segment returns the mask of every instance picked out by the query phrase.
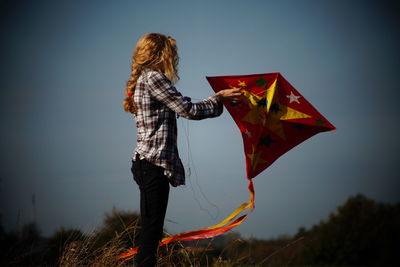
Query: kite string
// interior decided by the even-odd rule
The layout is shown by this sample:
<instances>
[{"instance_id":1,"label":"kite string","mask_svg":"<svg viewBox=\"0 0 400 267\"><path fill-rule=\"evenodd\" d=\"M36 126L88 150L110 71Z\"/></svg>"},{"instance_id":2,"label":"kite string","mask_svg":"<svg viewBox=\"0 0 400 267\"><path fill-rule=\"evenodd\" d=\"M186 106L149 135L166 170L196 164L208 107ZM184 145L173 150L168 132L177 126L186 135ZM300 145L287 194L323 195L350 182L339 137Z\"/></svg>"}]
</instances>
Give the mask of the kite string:
<instances>
[{"instance_id":1,"label":"kite string","mask_svg":"<svg viewBox=\"0 0 400 267\"><path fill-rule=\"evenodd\" d=\"M181 119L181 124L184 130L187 148L187 156L188 162L187 164L188 176L193 197L197 203L201 211L202 211L206 212L209 216L211 218L215 221L218 217L220 212L219 207L215 204L211 202L205 194L200 184L199 185L199 180L196 168L194 162L189 140L189 122L187 119L186 122L187 126L185 128L185 124ZM195 174L195 179L194 179L201 196L206 200L206 202L216 210L216 215L211 214L211 212L207 209L203 207L200 201L197 196L197 194L193 186L193 185L191 177L192 172L191 170L191 166L193 166L194 176Z\"/></svg>"}]
</instances>

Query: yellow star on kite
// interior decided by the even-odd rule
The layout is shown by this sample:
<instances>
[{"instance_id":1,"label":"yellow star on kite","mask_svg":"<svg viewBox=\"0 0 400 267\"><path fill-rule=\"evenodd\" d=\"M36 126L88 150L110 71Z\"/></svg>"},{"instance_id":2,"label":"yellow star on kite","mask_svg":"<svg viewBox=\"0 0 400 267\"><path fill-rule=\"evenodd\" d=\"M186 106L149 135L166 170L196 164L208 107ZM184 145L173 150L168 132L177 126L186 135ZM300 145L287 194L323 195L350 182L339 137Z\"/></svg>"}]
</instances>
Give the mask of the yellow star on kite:
<instances>
[{"instance_id":1,"label":"yellow star on kite","mask_svg":"<svg viewBox=\"0 0 400 267\"><path fill-rule=\"evenodd\" d=\"M247 86L245 82L243 81L238 80L238 85L241 87L246 87Z\"/></svg>"},{"instance_id":2,"label":"yellow star on kite","mask_svg":"<svg viewBox=\"0 0 400 267\"><path fill-rule=\"evenodd\" d=\"M251 110L243 117L243 121L246 121L252 124L260 124L273 132L284 140L286 139L283 127L281 121L285 120L307 118L311 117L311 116L291 108L283 105L273 99L278 99L277 80L275 80L269 88L265 92L262 96L259 96L244 90L243 91L244 98Z\"/></svg>"}]
</instances>

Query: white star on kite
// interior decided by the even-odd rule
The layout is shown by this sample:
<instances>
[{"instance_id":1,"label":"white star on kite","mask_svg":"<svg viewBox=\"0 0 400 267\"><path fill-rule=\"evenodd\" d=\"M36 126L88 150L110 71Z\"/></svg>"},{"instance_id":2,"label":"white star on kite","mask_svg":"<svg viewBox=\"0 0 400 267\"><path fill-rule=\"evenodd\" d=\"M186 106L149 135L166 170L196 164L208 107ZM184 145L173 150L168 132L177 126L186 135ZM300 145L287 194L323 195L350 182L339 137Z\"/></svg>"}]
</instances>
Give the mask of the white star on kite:
<instances>
[{"instance_id":1,"label":"white star on kite","mask_svg":"<svg viewBox=\"0 0 400 267\"><path fill-rule=\"evenodd\" d=\"M300 104L301 103L297 100L302 96L298 96L294 95L293 91L292 90L290 95L286 95L287 99L288 97L290 102L288 103L296 102Z\"/></svg>"}]
</instances>

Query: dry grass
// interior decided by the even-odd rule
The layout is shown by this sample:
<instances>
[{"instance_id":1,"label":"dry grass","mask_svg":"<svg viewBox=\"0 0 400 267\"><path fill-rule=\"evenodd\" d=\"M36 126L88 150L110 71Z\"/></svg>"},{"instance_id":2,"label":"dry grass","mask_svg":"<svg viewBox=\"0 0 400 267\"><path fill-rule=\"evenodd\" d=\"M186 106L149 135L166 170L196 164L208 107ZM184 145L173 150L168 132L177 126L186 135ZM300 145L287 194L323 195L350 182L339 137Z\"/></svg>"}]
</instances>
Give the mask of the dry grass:
<instances>
[{"instance_id":1,"label":"dry grass","mask_svg":"<svg viewBox=\"0 0 400 267\"><path fill-rule=\"evenodd\" d=\"M209 253L215 250L212 246L212 239L210 239L207 246L189 246L185 247L181 242L175 242L159 248L157 267L175 267L188 266L195 267L208 266L212 267L251 266L268 266L267 262L272 257L293 244L292 242L286 246L281 248L258 264L249 264L249 259L251 259L251 251L245 253L241 253L240 257L226 259L223 255L226 250L233 249L239 244L245 242L240 239L235 240L221 251L218 251L217 257L210 257ZM132 259L124 262L117 261L117 256L126 250L125 244L121 238L122 234L117 235L103 246L97 248L93 247L96 242L96 233L91 234L85 240L72 242L66 247L60 259L59 265L71 267L80 266L135 266Z\"/></svg>"},{"instance_id":2,"label":"dry grass","mask_svg":"<svg viewBox=\"0 0 400 267\"><path fill-rule=\"evenodd\" d=\"M114 237L105 244L96 248L98 234L95 232L91 234L83 241L75 241L68 244L65 248L59 261L59 265L71 267L80 266L134 266L133 259L124 262L118 261L118 255L122 253L127 249L125 240L122 237L127 234L133 228L128 228L125 232L118 234L116 233ZM158 266L201 266L194 256L206 251L201 248L194 248L192 247L186 248L179 242L175 242L175 243L164 246L159 249L158 256Z\"/></svg>"},{"instance_id":3,"label":"dry grass","mask_svg":"<svg viewBox=\"0 0 400 267\"><path fill-rule=\"evenodd\" d=\"M298 242L303 238L282 244L268 247L261 243L249 243L249 241L243 240L232 232L228 242L221 248L217 248L213 246L214 239L211 239L193 242L185 246L180 242L174 242L159 248L157 267L174 267L189 266L193 267L208 266L212 267L249 266L278 266L274 260L282 257L287 258L287 255L282 255L284 251L290 254L294 254L290 247L296 247ZM118 261L118 255L126 251L129 246L136 246L135 242L135 238L139 229L138 220L128 220L126 214L120 213L115 210L110 216L106 227L104 227L88 235L81 241L74 241L66 245L59 260L59 266L75 267L80 266L135 266L133 259L128 260L124 262ZM123 225L118 231L112 228L117 222ZM107 236L106 241L103 236Z\"/></svg>"}]
</instances>

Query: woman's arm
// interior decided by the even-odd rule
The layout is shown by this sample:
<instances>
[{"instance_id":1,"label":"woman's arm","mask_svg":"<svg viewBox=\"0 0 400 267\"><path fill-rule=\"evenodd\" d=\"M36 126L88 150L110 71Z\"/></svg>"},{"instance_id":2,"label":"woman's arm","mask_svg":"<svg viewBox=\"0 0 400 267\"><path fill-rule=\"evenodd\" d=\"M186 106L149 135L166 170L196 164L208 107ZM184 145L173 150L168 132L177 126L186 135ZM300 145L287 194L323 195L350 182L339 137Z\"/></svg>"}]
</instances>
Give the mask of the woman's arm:
<instances>
[{"instance_id":1,"label":"woman's arm","mask_svg":"<svg viewBox=\"0 0 400 267\"><path fill-rule=\"evenodd\" d=\"M231 101L238 100L241 94L239 89L231 89L223 90L206 99L196 103L192 103L189 98L182 96L166 77L161 73L153 71L149 71L146 75L146 80L150 94L159 101L165 104L169 108L181 116L188 119L197 120L216 117L222 114L223 110L223 106L221 101Z\"/></svg>"}]
</instances>

